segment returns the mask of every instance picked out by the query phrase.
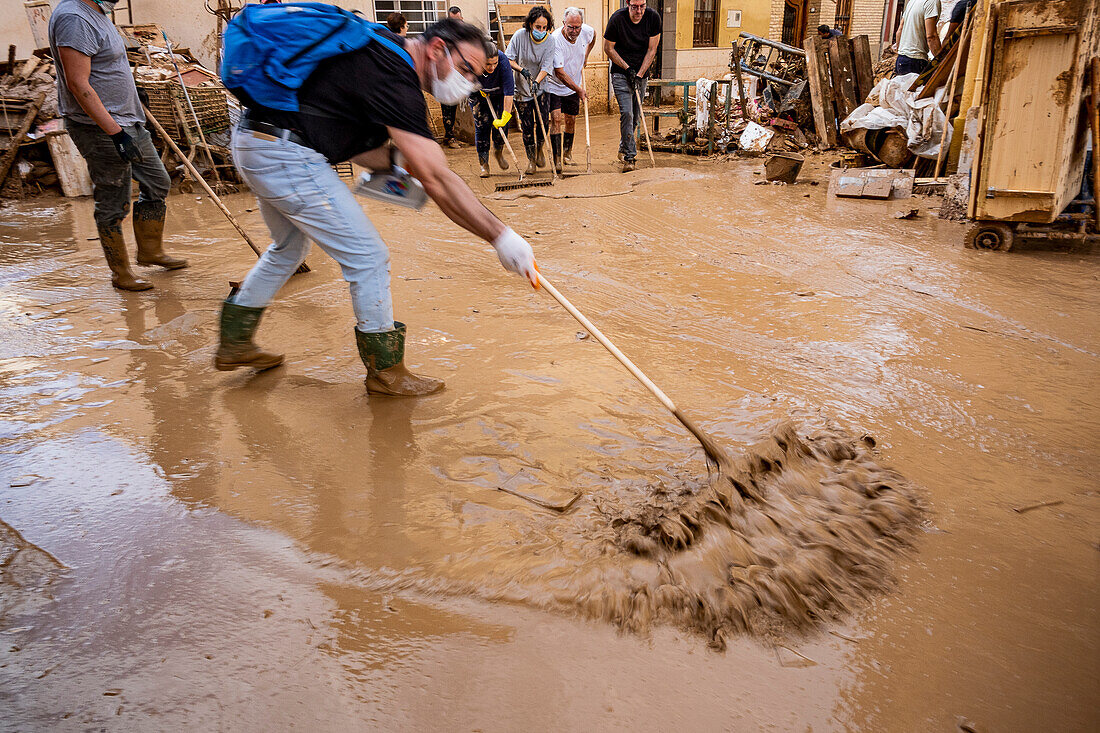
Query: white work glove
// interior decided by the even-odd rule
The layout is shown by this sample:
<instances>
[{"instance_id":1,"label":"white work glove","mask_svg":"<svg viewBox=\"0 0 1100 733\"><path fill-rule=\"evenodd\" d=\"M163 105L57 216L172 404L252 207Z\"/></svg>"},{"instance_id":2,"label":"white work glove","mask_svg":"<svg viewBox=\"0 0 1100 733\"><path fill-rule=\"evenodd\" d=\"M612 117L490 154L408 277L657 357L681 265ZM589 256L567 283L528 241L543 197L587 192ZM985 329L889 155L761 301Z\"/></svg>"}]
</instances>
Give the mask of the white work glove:
<instances>
[{"instance_id":1,"label":"white work glove","mask_svg":"<svg viewBox=\"0 0 1100 733\"><path fill-rule=\"evenodd\" d=\"M529 243L509 227L500 234L492 244L498 255L499 260L506 270L526 277L535 289L538 289L538 270L533 251Z\"/></svg>"}]
</instances>

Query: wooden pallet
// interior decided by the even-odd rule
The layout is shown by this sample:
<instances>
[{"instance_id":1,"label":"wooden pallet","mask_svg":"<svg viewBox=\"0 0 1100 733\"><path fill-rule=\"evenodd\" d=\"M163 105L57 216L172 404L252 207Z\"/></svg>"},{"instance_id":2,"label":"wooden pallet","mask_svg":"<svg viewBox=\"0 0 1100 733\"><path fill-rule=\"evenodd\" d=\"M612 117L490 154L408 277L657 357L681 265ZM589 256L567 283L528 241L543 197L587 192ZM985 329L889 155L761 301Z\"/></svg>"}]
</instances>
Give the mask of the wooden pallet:
<instances>
[{"instance_id":1,"label":"wooden pallet","mask_svg":"<svg viewBox=\"0 0 1100 733\"><path fill-rule=\"evenodd\" d=\"M868 37L864 35L853 38L836 37L825 40L815 33L806 39L805 45L808 77L816 132L823 146L834 147L842 143L838 124L864 101L875 84Z\"/></svg>"}]
</instances>

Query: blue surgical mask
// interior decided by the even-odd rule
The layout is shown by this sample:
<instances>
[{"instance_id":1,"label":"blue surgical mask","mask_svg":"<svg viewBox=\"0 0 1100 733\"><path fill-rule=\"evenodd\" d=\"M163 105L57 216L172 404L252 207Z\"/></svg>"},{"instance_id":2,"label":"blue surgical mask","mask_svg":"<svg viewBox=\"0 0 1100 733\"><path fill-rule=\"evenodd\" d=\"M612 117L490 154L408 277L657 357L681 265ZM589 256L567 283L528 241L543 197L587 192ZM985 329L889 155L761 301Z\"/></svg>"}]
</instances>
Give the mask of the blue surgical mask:
<instances>
[{"instance_id":1,"label":"blue surgical mask","mask_svg":"<svg viewBox=\"0 0 1100 733\"><path fill-rule=\"evenodd\" d=\"M547 33L546 31L542 31L535 29L537 30L532 30L532 34L535 40L542 41L546 37Z\"/></svg>"}]
</instances>

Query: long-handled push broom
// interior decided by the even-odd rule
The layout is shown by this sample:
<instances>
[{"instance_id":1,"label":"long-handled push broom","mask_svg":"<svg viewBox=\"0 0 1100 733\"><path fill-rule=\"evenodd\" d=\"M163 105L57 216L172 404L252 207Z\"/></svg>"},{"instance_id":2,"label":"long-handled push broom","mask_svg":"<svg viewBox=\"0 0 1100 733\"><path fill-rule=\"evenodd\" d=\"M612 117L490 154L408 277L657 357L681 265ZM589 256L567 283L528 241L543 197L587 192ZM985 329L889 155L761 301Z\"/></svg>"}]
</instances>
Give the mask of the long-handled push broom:
<instances>
[{"instance_id":1,"label":"long-handled push broom","mask_svg":"<svg viewBox=\"0 0 1100 733\"><path fill-rule=\"evenodd\" d=\"M561 305L655 396L700 443L707 458L708 464L713 464L720 473L728 471L733 465L733 461L725 451L716 443L714 439L702 430L683 414L668 396L627 357L588 319L540 273L538 277L539 284Z\"/></svg>"}]
</instances>

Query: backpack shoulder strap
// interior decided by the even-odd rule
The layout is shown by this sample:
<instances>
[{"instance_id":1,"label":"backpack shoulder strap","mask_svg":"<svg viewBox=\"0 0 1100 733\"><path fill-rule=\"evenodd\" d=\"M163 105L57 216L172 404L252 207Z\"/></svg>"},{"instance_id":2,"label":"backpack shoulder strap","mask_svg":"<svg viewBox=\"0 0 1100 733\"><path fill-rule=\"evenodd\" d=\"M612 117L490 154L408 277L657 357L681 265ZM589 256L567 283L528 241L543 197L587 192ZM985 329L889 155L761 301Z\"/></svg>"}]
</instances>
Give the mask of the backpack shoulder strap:
<instances>
[{"instance_id":1,"label":"backpack shoulder strap","mask_svg":"<svg viewBox=\"0 0 1100 733\"><path fill-rule=\"evenodd\" d=\"M369 29L374 40L395 53L406 61L411 68L415 70L415 65L411 57L403 47L390 39L378 31L385 27L383 24L373 23L368 22L365 26Z\"/></svg>"}]
</instances>

